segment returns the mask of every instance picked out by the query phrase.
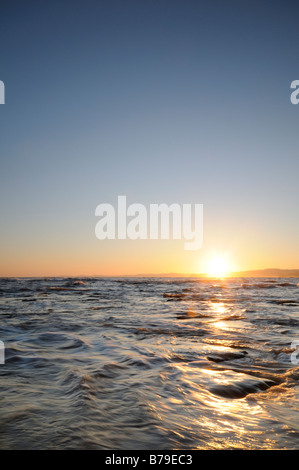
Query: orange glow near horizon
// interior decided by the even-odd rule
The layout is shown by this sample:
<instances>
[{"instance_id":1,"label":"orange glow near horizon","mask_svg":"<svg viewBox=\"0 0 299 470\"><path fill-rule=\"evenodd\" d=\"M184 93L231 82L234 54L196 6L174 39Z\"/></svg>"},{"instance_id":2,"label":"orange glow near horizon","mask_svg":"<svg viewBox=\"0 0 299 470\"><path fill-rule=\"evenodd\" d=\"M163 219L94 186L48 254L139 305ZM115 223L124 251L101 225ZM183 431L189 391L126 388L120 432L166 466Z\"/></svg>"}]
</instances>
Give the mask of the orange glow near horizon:
<instances>
[{"instance_id":1,"label":"orange glow near horizon","mask_svg":"<svg viewBox=\"0 0 299 470\"><path fill-rule=\"evenodd\" d=\"M91 236L84 244L82 239L74 237L66 242L63 237L48 238L47 245L44 240L30 239L24 239L23 243L6 243L3 249L0 272L0 277L77 276L109 276L168 275L205 275L211 277L223 278L231 276L240 271L278 267L282 269L296 269L299 264L299 260L291 250L278 252L273 259L270 253L258 246L237 246L226 243L221 244L215 240L198 251L184 251L182 240L135 240L109 240L100 242Z\"/></svg>"}]
</instances>

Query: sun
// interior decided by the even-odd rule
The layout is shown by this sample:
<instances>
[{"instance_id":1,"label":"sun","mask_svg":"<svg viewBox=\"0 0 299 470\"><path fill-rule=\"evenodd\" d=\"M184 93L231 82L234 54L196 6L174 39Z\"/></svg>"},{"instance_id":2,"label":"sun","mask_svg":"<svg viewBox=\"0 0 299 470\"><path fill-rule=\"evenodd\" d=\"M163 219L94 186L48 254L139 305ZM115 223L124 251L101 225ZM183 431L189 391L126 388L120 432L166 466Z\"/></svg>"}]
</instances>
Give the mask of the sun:
<instances>
[{"instance_id":1,"label":"sun","mask_svg":"<svg viewBox=\"0 0 299 470\"><path fill-rule=\"evenodd\" d=\"M214 256L207 264L207 276L211 277L215 277L219 278L226 277L229 273L231 271L229 263L226 257L224 256Z\"/></svg>"}]
</instances>

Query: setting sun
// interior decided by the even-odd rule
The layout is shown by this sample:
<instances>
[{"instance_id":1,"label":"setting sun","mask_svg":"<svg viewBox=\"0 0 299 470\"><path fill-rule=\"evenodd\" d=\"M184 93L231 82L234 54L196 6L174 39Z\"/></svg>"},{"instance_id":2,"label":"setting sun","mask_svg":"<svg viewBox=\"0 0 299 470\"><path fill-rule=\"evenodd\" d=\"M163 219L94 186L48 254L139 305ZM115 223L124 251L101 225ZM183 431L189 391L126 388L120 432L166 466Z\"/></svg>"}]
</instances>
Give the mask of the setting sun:
<instances>
[{"instance_id":1,"label":"setting sun","mask_svg":"<svg viewBox=\"0 0 299 470\"><path fill-rule=\"evenodd\" d=\"M210 277L224 277L228 275L231 270L227 259L223 256L214 256L207 264L207 275Z\"/></svg>"}]
</instances>

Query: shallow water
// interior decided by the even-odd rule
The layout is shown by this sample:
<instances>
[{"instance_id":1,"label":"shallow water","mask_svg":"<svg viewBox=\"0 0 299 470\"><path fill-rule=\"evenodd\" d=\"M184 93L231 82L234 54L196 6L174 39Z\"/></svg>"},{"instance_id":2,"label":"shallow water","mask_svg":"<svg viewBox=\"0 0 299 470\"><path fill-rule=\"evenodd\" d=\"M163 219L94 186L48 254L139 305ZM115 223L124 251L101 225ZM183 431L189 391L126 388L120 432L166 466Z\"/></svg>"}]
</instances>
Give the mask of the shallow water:
<instances>
[{"instance_id":1,"label":"shallow water","mask_svg":"<svg viewBox=\"0 0 299 470\"><path fill-rule=\"evenodd\" d=\"M183 279L77 279L52 278L48 279L0 279L0 339L5 345L5 364L0 364L0 449L295 449L299 447L299 353L292 343L299 340L299 279L233 279L229 280Z\"/></svg>"}]
</instances>

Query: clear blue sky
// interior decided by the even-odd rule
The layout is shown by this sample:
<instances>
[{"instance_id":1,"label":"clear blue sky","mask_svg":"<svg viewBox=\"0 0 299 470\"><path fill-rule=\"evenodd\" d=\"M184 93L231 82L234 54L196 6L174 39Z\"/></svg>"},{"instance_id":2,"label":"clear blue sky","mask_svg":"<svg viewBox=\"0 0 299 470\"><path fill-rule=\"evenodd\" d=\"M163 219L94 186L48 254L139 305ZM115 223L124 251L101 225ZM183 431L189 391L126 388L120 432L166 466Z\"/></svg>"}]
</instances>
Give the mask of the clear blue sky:
<instances>
[{"instance_id":1,"label":"clear blue sky","mask_svg":"<svg viewBox=\"0 0 299 470\"><path fill-rule=\"evenodd\" d=\"M128 253L135 248L130 245L101 244L94 236L95 208L101 202L116 203L117 195L126 194L130 202L151 203L204 203L204 248L231 249L237 266L241 269L260 267L299 267L298 239L299 107L290 103L290 83L299 77L299 5L292 1L163 1L97 0L99 1L2 2L0 9L0 79L5 82L6 104L0 106L1 249L4 266L0 274L55 274L54 268L48 269L45 251L58 263L61 259L66 272L109 273L108 256L118 256L121 273L126 271ZM189 255L180 253L179 265L173 264L170 270L195 270ZM159 269L141 258L149 246L144 244L137 249L142 271ZM151 245L152 258L159 255ZM169 248L168 256L176 257Z\"/></svg>"}]
</instances>

